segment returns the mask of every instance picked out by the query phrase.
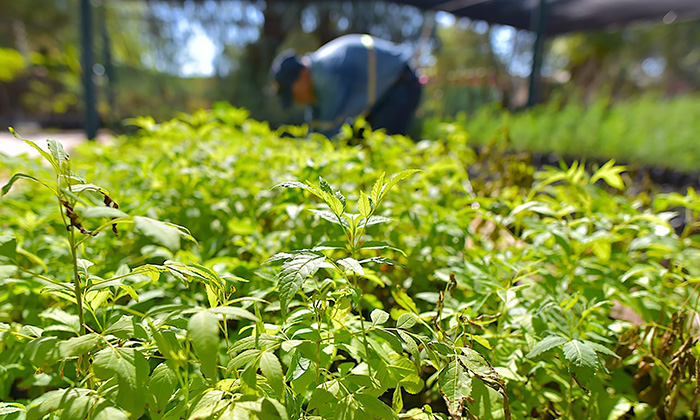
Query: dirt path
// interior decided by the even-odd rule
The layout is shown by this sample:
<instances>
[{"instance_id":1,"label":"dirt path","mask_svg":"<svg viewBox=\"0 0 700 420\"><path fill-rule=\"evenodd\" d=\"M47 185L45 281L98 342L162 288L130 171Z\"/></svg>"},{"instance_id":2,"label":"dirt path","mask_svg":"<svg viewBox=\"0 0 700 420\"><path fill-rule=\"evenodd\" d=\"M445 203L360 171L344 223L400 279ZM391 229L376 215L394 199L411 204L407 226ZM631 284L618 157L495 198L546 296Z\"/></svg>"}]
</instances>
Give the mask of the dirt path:
<instances>
[{"instance_id":1,"label":"dirt path","mask_svg":"<svg viewBox=\"0 0 700 420\"><path fill-rule=\"evenodd\" d=\"M69 151L74 147L79 144L87 141L84 132L79 130L57 131L53 132L45 131L24 131L18 130L19 134L23 137L33 141L39 146L46 150L46 139L52 138L62 143L65 149ZM11 156L15 156L23 154L27 154L30 156L37 156L40 154L30 146L14 137L9 131L2 131L0 134L0 153ZM97 142L107 142L112 138L111 134L104 132L99 132Z\"/></svg>"}]
</instances>

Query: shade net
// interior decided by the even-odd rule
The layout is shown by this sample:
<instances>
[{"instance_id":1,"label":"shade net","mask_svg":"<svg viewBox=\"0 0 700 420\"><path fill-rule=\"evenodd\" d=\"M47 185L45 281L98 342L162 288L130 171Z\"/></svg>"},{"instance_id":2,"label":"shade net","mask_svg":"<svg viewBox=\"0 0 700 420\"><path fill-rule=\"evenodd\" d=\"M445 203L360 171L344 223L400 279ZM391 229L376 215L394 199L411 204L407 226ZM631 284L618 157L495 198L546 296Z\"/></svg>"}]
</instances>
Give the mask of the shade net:
<instances>
[{"instance_id":1,"label":"shade net","mask_svg":"<svg viewBox=\"0 0 700 420\"><path fill-rule=\"evenodd\" d=\"M572 32L614 29L636 22L672 23L676 21L700 18L700 0L546 0L544 3L545 19L544 33L555 35ZM508 25L521 29L536 31L541 0L403 0L396 3L408 4L424 9L442 10L456 15L485 21L492 23Z\"/></svg>"}]
</instances>

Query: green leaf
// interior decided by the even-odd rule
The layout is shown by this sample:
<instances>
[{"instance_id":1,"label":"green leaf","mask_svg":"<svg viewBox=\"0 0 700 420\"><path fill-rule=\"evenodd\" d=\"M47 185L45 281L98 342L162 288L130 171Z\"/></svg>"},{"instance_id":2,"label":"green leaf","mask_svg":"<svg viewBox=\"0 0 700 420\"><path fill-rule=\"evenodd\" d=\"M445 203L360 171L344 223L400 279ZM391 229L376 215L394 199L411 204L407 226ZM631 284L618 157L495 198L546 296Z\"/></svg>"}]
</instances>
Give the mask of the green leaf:
<instances>
[{"instance_id":1,"label":"green leaf","mask_svg":"<svg viewBox=\"0 0 700 420\"><path fill-rule=\"evenodd\" d=\"M462 355L458 356L460 362L471 372L483 378L497 375L493 368L488 362L485 357L478 352L468 347L461 347Z\"/></svg>"},{"instance_id":2,"label":"green leaf","mask_svg":"<svg viewBox=\"0 0 700 420\"><path fill-rule=\"evenodd\" d=\"M278 398L282 399L284 395L284 378L281 365L277 357L271 352L265 351L261 353L260 365L260 369L263 375L267 378L270 385Z\"/></svg>"},{"instance_id":3,"label":"green leaf","mask_svg":"<svg viewBox=\"0 0 700 420\"><path fill-rule=\"evenodd\" d=\"M167 363L161 363L154 369L152 374L148 383L148 390L152 395L155 401L154 407L149 407L157 412L163 412L173 394L178 387L178 383L176 375Z\"/></svg>"},{"instance_id":4,"label":"green leaf","mask_svg":"<svg viewBox=\"0 0 700 420\"><path fill-rule=\"evenodd\" d=\"M78 395L78 396L64 400L61 405L62 413L61 420L84 420L88 418L89 413L96 402L94 398L92 398L88 395Z\"/></svg>"},{"instance_id":5,"label":"green leaf","mask_svg":"<svg viewBox=\"0 0 700 420\"><path fill-rule=\"evenodd\" d=\"M51 164L57 174L60 173L60 169L58 163L52 155L48 153L37 145L33 141L26 139L22 137L17 133L16 133L14 129L10 128L11 133L18 139L24 142L34 149L46 160Z\"/></svg>"},{"instance_id":6,"label":"green leaf","mask_svg":"<svg viewBox=\"0 0 700 420\"><path fill-rule=\"evenodd\" d=\"M237 369L245 368L249 367L251 363L258 361L261 353L260 349L248 349L235 356L229 363L227 367L227 372Z\"/></svg>"},{"instance_id":7,"label":"green leaf","mask_svg":"<svg viewBox=\"0 0 700 420\"><path fill-rule=\"evenodd\" d=\"M373 323L372 322L372 327L383 324L388 321L390 315L386 312L380 309L375 309L371 312L370 317Z\"/></svg>"},{"instance_id":8,"label":"green leaf","mask_svg":"<svg viewBox=\"0 0 700 420\"><path fill-rule=\"evenodd\" d=\"M325 220L334 224L335 224L347 227L349 226L348 221L343 218L339 218L332 212L328 210L322 210L310 209L308 210Z\"/></svg>"},{"instance_id":9,"label":"green leaf","mask_svg":"<svg viewBox=\"0 0 700 420\"><path fill-rule=\"evenodd\" d=\"M12 403L0 402L0 416L2 416L26 411L25 407L21 404L17 403Z\"/></svg>"},{"instance_id":10,"label":"green leaf","mask_svg":"<svg viewBox=\"0 0 700 420\"><path fill-rule=\"evenodd\" d=\"M93 184L78 184L74 185L71 185L70 188L71 192L76 193L87 191L99 192L101 193L108 194L108 191L103 188Z\"/></svg>"},{"instance_id":11,"label":"green leaf","mask_svg":"<svg viewBox=\"0 0 700 420\"><path fill-rule=\"evenodd\" d=\"M410 177L414 174L418 172L420 172L420 170L416 169L410 169L401 172L393 177L389 182L386 187L384 191L384 193L388 192L390 190L401 181Z\"/></svg>"},{"instance_id":12,"label":"green leaf","mask_svg":"<svg viewBox=\"0 0 700 420\"><path fill-rule=\"evenodd\" d=\"M26 174L20 173L14 173L10 179L2 188L0 196L6 195L9 191L14 183L19 179L26 179L30 180L34 182L41 183L38 179L32 176Z\"/></svg>"},{"instance_id":13,"label":"green leaf","mask_svg":"<svg viewBox=\"0 0 700 420\"><path fill-rule=\"evenodd\" d=\"M217 377L219 338L219 323L216 316L208 311L200 311L190 318L188 325L188 334L192 342L196 354L200 361L202 373L208 378L215 381Z\"/></svg>"},{"instance_id":14,"label":"green leaf","mask_svg":"<svg viewBox=\"0 0 700 420\"><path fill-rule=\"evenodd\" d=\"M100 338L100 336L94 333L90 333L79 337L74 337L59 343L58 346L59 353L62 358L76 357L86 353L94 348L97 344Z\"/></svg>"},{"instance_id":15,"label":"green leaf","mask_svg":"<svg viewBox=\"0 0 700 420\"><path fill-rule=\"evenodd\" d=\"M438 382L440 390L450 409L450 412L457 412L464 401L468 398L471 393L472 387L472 378L468 376L467 372L455 358L440 372Z\"/></svg>"},{"instance_id":16,"label":"green leaf","mask_svg":"<svg viewBox=\"0 0 700 420\"><path fill-rule=\"evenodd\" d=\"M63 145L54 139L48 139L47 142L49 150L51 154L58 164L60 168L63 168L69 160L69 157L64 148Z\"/></svg>"},{"instance_id":17,"label":"green leaf","mask_svg":"<svg viewBox=\"0 0 700 420\"><path fill-rule=\"evenodd\" d=\"M314 275L326 260L326 256L310 253L294 254L294 258L285 262L277 276L278 282L278 288L282 309L286 311L287 306L289 302L296 294L301 287L306 278Z\"/></svg>"},{"instance_id":18,"label":"green leaf","mask_svg":"<svg viewBox=\"0 0 700 420\"><path fill-rule=\"evenodd\" d=\"M126 385L133 389L137 389L145 383L149 370L148 363L140 351L133 348L120 347L120 348L109 346L96 353L92 367L96 377L103 380L111 379L114 375L118 377L120 381L120 385Z\"/></svg>"},{"instance_id":19,"label":"green leaf","mask_svg":"<svg viewBox=\"0 0 700 420\"><path fill-rule=\"evenodd\" d=\"M191 412L187 420L205 420L216 419L221 412L229 405L228 401L223 400L224 392L219 390L212 390L207 391L193 403Z\"/></svg>"},{"instance_id":20,"label":"green leaf","mask_svg":"<svg viewBox=\"0 0 700 420\"><path fill-rule=\"evenodd\" d=\"M337 261L337 263L345 268L345 273L353 272L361 276L365 274L364 270L358 261L352 258L348 257Z\"/></svg>"},{"instance_id":21,"label":"green leaf","mask_svg":"<svg viewBox=\"0 0 700 420\"><path fill-rule=\"evenodd\" d=\"M384 178L385 180L385 172L382 172L372 188L370 195L371 200L375 203L378 203L382 196L385 189Z\"/></svg>"},{"instance_id":22,"label":"green leaf","mask_svg":"<svg viewBox=\"0 0 700 420\"><path fill-rule=\"evenodd\" d=\"M549 335L535 344L531 350L525 357L532 359L543 353L561 345L567 342L566 338L556 335Z\"/></svg>"},{"instance_id":23,"label":"green leaf","mask_svg":"<svg viewBox=\"0 0 700 420\"><path fill-rule=\"evenodd\" d=\"M397 321L396 328L403 329L409 329L413 327L416 323L416 318L414 314L408 313L403 313L405 314L400 315Z\"/></svg>"},{"instance_id":24,"label":"green leaf","mask_svg":"<svg viewBox=\"0 0 700 420\"><path fill-rule=\"evenodd\" d=\"M133 217L135 228L143 234L157 243L164 246L174 252L180 249L180 240L181 232L175 227L163 222L146 217L138 216Z\"/></svg>"},{"instance_id":25,"label":"green leaf","mask_svg":"<svg viewBox=\"0 0 700 420\"><path fill-rule=\"evenodd\" d=\"M319 177L319 183L321 190L322 191L328 194L333 195L333 191L331 186L321 177Z\"/></svg>"},{"instance_id":26,"label":"green leaf","mask_svg":"<svg viewBox=\"0 0 700 420\"><path fill-rule=\"evenodd\" d=\"M34 365L45 369L52 367L60 357L58 349L58 341L57 337L51 336L40 337L28 342L24 350L25 354Z\"/></svg>"},{"instance_id":27,"label":"green leaf","mask_svg":"<svg viewBox=\"0 0 700 420\"><path fill-rule=\"evenodd\" d=\"M406 256L405 252L402 250L386 242L380 241L367 241L361 245L360 249L370 249L374 250L389 249L400 253L405 256Z\"/></svg>"},{"instance_id":28,"label":"green leaf","mask_svg":"<svg viewBox=\"0 0 700 420\"><path fill-rule=\"evenodd\" d=\"M50 413L54 413L59 410L63 401L68 399L72 396L84 395L90 392L89 390L81 389L61 389L48 392L31 401L27 407L27 411L26 420L38 420Z\"/></svg>"},{"instance_id":29,"label":"green leaf","mask_svg":"<svg viewBox=\"0 0 700 420\"><path fill-rule=\"evenodd\" d=\"M96 353L92 366L93 372L98 379L107 380L116 376L118 381L117 395L116 399L120 407L131 413L136 418L140 417L144 410L147 396L143 391L150 370L149 365L142 353L135 348L115 347L110 346Z\"/></svg>"},{"instance_id":30,"label":"green leaf","mask_svg":"<svg viewBox=\"0 0 700 420\"><path fill-rule=\"evenodd\" d=\"M574 339L564 344L563 349L565 358L575 366L588 368L592 369L596 369L598 365L597 357L594 350L589 346L578 340Z\"/></svg>"},{"instance_id":31,"label":"green leaf","mask_svg":"<svg viewBox=\"0 0 700 420\"><path fill-rule=\"evenodd\" d=\"M17 245L15 237L10 235L0 235L0 257L4 257L11 261L15 260L17 255L16 251Z\"/></svg>"},{"instance_id":32,"label":"green leaf","mask_svg":"<svg viewBox=\"0 0 700 420\"><path fill-rule=\"evenodd\" d=\"M128 217L127 214L115 208L109 207L98 206L94 207L88 207L83 209L79 212L81 217L88 219L99 218L117 218Z\"/></svg>"},{"instance_id":33,"label":"green leaf","mask_svg":"<svg viewBox=\"0 0 700 420\"><path fill-rule=\"evenodd\" d=\"M117 408L106 406L102 404L95 408L94 413L91 420L128 420L129 416L123 411Z\"/></svg>"},{"instance_id":34,"label":"green leaf","mask_svg":"<svg viewBox=\"0 0 700 420\"><path fill-rule=\"evenodd\" d=\"M607 162L592 176L590 181L593 185L597 180L602 179L609 185L617 189L622 190L625 188L623 178L619 175L626 170L626 166L615 166L615 161L616 160L612 159Z\"/></svg>"},{"instance_id":35,"label":"green leaf","mask_svg":"<svg viewBox=\"0 0 700 420\"><path fill-rule=\"evenodd\" d=\"M361 190L359 200L357 205L359 213L362 217L367 218L371 214L372 210L369 197Z\"/></svg>"},{"instance_id":36,"label":"green leaf","mask_svg":"<svg viewBox=\"0 0 700 420\"><path fill-rule=\"evenodd\" d=\"M224 315L230 319L245 319L250 320L256 322L260 320L253 314L249 311L242 308L237 307L223 306L208 309L210 312L215 314Z\"/></svg>"},{"instance_id":37,"label":"green leaf","mask_svg":"<svg viewBox=\"0 0 700 420\"><path fill-rule=\"evenodd\" d=\"M304 183L296 181L289 181L287 182L283 182L278 184L273 187L273 189L282 188L289 188L287 189L299 188L309 190L313 189L310 186Z\"/></svg>"},{"instance_id":38,"label":"green leaf","mask_svg":"<svg viewBox=\"0 0 700 420\"><path fill-rule=\"evenodd\" d=\"M392 407L395 413L400 413L403 408L404 404L403 403L402 393L402 389L400 385L395 388L392 398Z\"/></svg>"},{"instance_id":39,"label":"green leaf","mask_svg":"<svg viewBox=\"0 0 700 420\"><path fill-rule=\"evenodd\" d=\"M398 416L391 408L374 396L366 394L355 394L354 397L365 413L370 414L372 418L378 418L383 420L394 419L398 420Z\"/></svg>"},{"instance_id":40,"label":"green leaf","mask_svg":"<svg viewBox=\"0 0 700 420\"><path fill-rule=\"evenodd\" d=\"M337 197L333 195L326 194L324 196L324 200L334 214L338 216L342 215L345 209L345 207L341 201Z\"/></svg>"},{"instance_id":41,"label":"green leaf","mask_svg":"<svg viewBox=\"0 0 700 420\"><path fill-rule=\"evenodd\" d=\"M396 290L392 290L392 295L397 303L404 309L408 311L415 313L413 314L418 314L418 310L416 305L412 298L404 291L399 289L394 289Z\"/></svg>"},{"instance_id":42,"label":"green leaf","mask_svg":"<svg viewBox=\"0 0 700 420\"><path fill-rule=\"evenodd\" d=\"M587 340L583 340L583 343L593 349L596 353L600 353L620 359L620 356L610 349L598 343L589 341Z\"/></svg>"},{"instance_id":43,"label":"green leaf","mask_svg":"<svg viewBox=\"0 0 700 420\"><path fill-rule=\"evenodd\" d=\"M343 207L343 211L345 211L346 207L346 199L344 195L339 191L338 191L336 192L335 192L334 196L339 200Z\"/></svg>"}]
</instances>

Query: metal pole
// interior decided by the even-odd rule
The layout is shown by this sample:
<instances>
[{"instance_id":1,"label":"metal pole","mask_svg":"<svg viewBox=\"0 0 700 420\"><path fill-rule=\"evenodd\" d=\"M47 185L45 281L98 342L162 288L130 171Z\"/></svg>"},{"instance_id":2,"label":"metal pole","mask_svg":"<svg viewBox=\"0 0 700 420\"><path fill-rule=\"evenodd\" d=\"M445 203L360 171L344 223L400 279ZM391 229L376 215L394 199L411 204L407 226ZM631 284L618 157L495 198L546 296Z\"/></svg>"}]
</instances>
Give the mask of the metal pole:
<instances>
[{"instance_id":1,"label":"metal pole","mask_svg":"<svg viewBox=\"0 0 700 420\"><path fill-rule=\"evenodd\" d=\"M109 108L108 120L111 124L115 119L116 112L115 105L115 95L114 88L116 80L115 76L114 67L112 62L111 45L111 39L107 27L107 2L103 2L100 9L100 20L99 24L102 30L103 57L105 69L107 97Z\"/></svg>"},{"instance_id":2,"label":"metal pole","mask_svg":"<svg viewBox=\"0 0 700 420\"><path fill-rule=\"evenodd\" d=\"M96 97L95 86L93 78L94 51L93 40L93 30L92 7L89 0L80 0L81 16L82 52L82 58L81 62L82 68L82 79L84 91L85 119L85 125L86 137L91 140L95 139L97 133L98 123L96 105Z\"/></svg>"},{"instance_id":3,"label":"metal pole","mask_svg":"<svg viewBox=\"0 0 700 420\"><path fill-rule=\"evenodd\" d=\"M534 46L532 67L529 79L529 94L527 106L530 107L540 102L541 98L541 70L544 54L545 31L546 25L546 0L539 0L539 4L535 21L536 29L536 38Z\"/></svg>"}]
</instances>

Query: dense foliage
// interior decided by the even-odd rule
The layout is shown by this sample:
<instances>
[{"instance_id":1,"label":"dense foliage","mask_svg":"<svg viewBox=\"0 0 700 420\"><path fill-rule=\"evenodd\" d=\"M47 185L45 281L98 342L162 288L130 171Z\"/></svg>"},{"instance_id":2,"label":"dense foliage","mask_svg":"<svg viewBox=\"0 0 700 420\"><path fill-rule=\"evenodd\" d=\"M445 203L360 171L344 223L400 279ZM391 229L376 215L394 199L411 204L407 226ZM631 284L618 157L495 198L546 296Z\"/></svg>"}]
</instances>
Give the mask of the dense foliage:
<instances>
[{"instance_id":1,"label":"dense foliage","mask_svg":"<svg viewBox=\"0 0 700 420\"><path fill-rule=\"evenodd\" d=\"M570 157L605 159L612 157L630 164L662 167L683 171L700 171L696 156L700 155L700 147L697 141L695 114L700 104L700 98L696 94L663 99L651 95L627 101L614 103L607 99L600 99L589 105L576 101L569 101L564 104L556 100L519 113L513 113L492 107L483 108L470 115L461 115L454 120L459 124L463 125L472 136L470 140L477 144L488 144L495 140L507 144L515 149L543 153L556 153ZM444 121L437 119L425 124L426 136L431 137L438 135Z\"/></svg>"},{"instance_id":2,"label":"dense foliage","mask_svg":"<svg viewBox=\"0 0 700 420\"><path fill-rule=\"evenodd\" d=\"M610 162L590 174L580 165L536 171L513 155L503 155L493 148L478 156L466 143L467 133L457 124L443 126L443 136L419 142L365 130L361 140L288 137L305 130L290 126L282 136L240 110L223 106L159 124L145 117L134 122L142 127L138 134L104 145L85 145L69 156L51 139L41 161L0 156L0 178L5 178L0 217L0 416L9 419L463 419L555 418L576 419L689 419L698 417L698 264L700 239L696 234L700 202L696 194L626 197L624 168ZM677 234L670 228L671 208L685 212L686 228Z\"/></svg>"}]
</instances>

